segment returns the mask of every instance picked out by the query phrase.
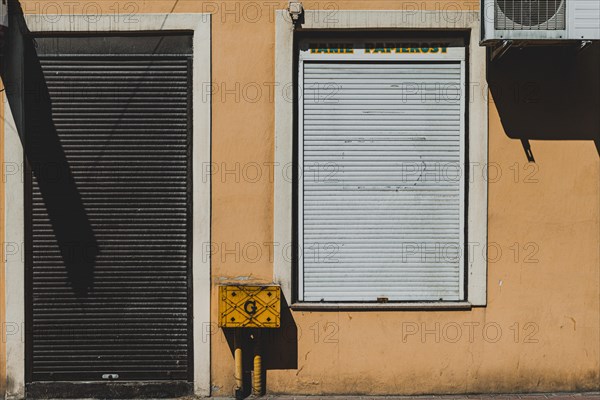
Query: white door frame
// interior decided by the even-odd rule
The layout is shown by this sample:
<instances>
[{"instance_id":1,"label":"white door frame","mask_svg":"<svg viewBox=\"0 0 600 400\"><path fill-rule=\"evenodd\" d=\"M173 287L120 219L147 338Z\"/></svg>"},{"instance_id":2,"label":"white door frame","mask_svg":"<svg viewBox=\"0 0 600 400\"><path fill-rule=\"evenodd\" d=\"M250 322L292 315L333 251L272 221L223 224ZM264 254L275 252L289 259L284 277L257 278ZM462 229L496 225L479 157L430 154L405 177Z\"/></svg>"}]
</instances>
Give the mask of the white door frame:
<instances>
[{"instance_id":1,"label":"white door frame","mask_svg":"<svg viewBox=\"0 0 600 400\"><path fill-rule=\"evenodd\" d=\"M204 332L210 332L210 258L202 253L203 244L210 242L210 179L202 179L210 163L211 133L211 97L201 92L211 80L211 16L205 13L185 14L138 14L134 16L118 15L24 15L26 28L30 33L90 32L181 31L193 31L193 130L192 134L193 216L192 244L193 248L193 350L194 392L196 396L210 396L210 335ZM19 133L23 134L23 42L19 27L11 27L11 41L6 70L8 97L4 118L5 140L5 185L6 257L5 261L6 285L6 399L23 399L25 395L25 310L24 221L24 170L23 147Z\"/></svg>"}]
</instances>

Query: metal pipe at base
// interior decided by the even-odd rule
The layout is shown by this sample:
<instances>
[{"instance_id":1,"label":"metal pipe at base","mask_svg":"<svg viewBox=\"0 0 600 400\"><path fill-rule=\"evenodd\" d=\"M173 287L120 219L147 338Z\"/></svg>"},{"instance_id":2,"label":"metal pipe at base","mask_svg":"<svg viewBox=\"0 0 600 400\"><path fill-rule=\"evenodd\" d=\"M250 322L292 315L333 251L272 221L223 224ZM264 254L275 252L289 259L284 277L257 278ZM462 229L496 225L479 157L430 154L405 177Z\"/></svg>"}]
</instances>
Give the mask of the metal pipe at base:
<instances>
[{"instance_id":1,"label":"metal pipe at base","mask_svg":"<svg viewBox=\"0 0 600 400\"><path fill-rule=\"evenodd\" d=\"M261 396L263 393L262 365L262 359L260 343L260 332L255 332L253 336L254 340L254 346L253 369L252 392L253 396Z\"/></svg>"},{"instance_id":2,"label":"metal pipe at base","mask_svg":"<svg viewBox=\"0 0 600 400\"><path fill-rule=\"evenodd\" d=\"M234 348L235 373L234 371L235 383L235 388L234 395L237 400L243 398L243 364L242 341L242 337L240 330L236 328L235 332L234 343L235 350Z\"/></svg>"},{"instance_id":3,"label":"metal pipe at base","mask_svg":"<svg viewBox=\"0 0 600 400\"><path fill-rule=\"evenodd\" d=\"M256 396L262 396L262 360L261 355L255 355L254 358L253 381L252 390L252 394Z\"/></svg>"}]
</instances>

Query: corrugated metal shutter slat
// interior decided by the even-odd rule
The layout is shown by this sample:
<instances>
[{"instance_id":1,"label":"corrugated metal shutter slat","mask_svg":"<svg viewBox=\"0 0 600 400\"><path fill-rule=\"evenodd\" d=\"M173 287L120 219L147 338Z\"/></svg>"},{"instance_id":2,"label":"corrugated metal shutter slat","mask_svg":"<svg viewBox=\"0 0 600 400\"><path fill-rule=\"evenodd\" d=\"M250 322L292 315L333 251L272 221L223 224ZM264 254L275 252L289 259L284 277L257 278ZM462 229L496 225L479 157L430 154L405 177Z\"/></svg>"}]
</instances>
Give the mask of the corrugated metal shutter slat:
<instances>
[{"instance_id":1,"label":"corrugated metal shutter slat","mask_svg":"<svg viewBox=\"0 0 600 400\"><path fill-rule=\"evenodd\" d=\"M459 300L462 295L461 241L463 225L462 217L464 143L463 65L459 62L316 62L304 61L301 70L302 92L300 154L302 176L300 180L301 301L373 301L385 296L391 301L422 301ZM436 171L445 166L446 171Z\"/></svg>"},{"instance_id":2,"label":"corrugated metal shutter slat","mask_svg":"<svg viewBox=\"0 0 600 400\"><path fill-rule=\"evenodd\" d=\"M40 61L49 103L31 101L43 111L51 114L54 131L32 122L28 131L28 160L42 165L31 165L29 227L31 302L31 381L102 381L102 374L119 374L119 380L189 380L191 371L190 324L189 210L190 200L189 174L190 112L190 60L186 57L129 58L123 57L56 58L41 56ZM93 243L81 242L64 243L64 230L71 227L67 210L60 210L61 193L48 193L53 184L52 179L44 175L54 163L57 173L66 173L60 162L66 162L93 238ZM44 136L54 132L64 159L46 153ZM85 271L83 259L89 256L92 270ZM73 250L72 260L65 262L65 251ZM90 283L84 287L75 287L87 279ZM65 207L74 200L65 198ZM92 248L86 255L86 244Z\"/></svg>"}]
</instances>

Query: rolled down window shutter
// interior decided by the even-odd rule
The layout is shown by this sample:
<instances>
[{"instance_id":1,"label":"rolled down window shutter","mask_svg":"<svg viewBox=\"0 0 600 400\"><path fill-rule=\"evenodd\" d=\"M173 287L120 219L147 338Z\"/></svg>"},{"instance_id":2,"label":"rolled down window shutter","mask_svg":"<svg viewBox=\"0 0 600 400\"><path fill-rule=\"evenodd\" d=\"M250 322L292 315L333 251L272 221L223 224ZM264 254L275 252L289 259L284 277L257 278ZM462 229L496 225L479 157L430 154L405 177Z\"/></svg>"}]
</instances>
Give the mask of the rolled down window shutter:
<instances>
[{"instance_id":1,"label":"rolled down window shutter","mask_svg":"<svg viewBox=\"0 0 600 400\"><path fill-rule=\"evenodd\" d=\"M186 380L191 379L190 230L191 57L187 56L135 56L109 55L89 56L39 55L27 76L29 112L27 158L32 170L27 179L29 212L27 218L30 332L29 381ZM49 40L39 40L41 50ZM103 45L109 39L97 38Z\"/></svg>"},{"instance_id":2,"label":"rolled down window shutter","mask_svg":"<svg viewBox=\"0 0 600 400\"><path fill-rule=\"evenodd\" d=\"M299 158L301 162L299 228L301 250L300 271L300 301L376 301L384 297L389 301L449 301L463 299L463 273L461 248L463 241L464 94L461 88L464 71L461 62L305 62L301 70L302 96Z\"/></svg>"}]
</instances>

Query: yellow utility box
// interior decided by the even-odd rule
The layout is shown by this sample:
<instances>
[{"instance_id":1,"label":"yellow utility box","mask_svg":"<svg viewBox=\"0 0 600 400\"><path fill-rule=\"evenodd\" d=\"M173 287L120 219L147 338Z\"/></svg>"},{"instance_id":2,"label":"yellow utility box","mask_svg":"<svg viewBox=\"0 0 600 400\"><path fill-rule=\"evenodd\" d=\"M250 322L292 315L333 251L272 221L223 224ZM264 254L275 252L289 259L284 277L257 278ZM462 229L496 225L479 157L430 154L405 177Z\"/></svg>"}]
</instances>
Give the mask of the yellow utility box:
<instances>
[{"instance_id":1,"label":"yellow utility box","mask_svg":"<svg viewBox=\"0 0 600 400\"><path fill-rule=\"evenodd\" d=\"M219 288L219 326L226 328L280 328L280 320L281 300L280 287L275 285L264 286L258 285L221 285Z\"/></svg>"}]
</instances>

